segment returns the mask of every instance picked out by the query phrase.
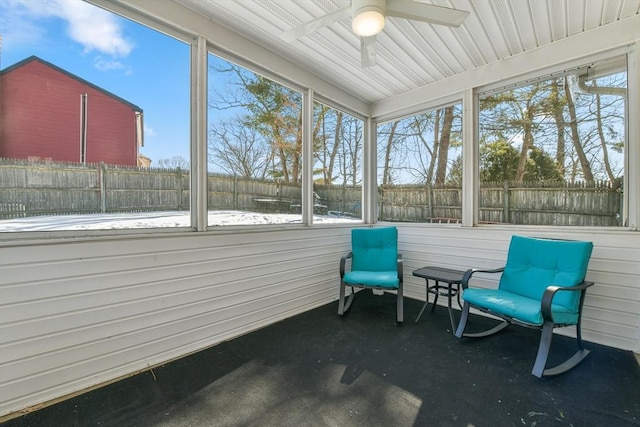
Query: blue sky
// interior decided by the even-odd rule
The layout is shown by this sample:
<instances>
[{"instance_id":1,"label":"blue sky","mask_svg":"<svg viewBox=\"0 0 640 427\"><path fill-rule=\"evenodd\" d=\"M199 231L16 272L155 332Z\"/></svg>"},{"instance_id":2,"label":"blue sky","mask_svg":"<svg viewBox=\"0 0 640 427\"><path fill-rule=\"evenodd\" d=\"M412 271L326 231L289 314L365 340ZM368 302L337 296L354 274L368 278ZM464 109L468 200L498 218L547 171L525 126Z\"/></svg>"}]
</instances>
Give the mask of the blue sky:
<instances>
[{"instance_id":1,"label":"blue sky","mask_svg":"<svg viewBox=\"0 0 640 427\"><path fill-rule=\"evenodd\" d=\"M84 79L142 108L144 113L145 135L145 146L139 150L155 162L177 156L189 160L189 46L173 38L78 0L0 0L0 33L2 40L0 55L0 68L5 68L30 56L35 55Z\"/></svg>"}]
</instances>

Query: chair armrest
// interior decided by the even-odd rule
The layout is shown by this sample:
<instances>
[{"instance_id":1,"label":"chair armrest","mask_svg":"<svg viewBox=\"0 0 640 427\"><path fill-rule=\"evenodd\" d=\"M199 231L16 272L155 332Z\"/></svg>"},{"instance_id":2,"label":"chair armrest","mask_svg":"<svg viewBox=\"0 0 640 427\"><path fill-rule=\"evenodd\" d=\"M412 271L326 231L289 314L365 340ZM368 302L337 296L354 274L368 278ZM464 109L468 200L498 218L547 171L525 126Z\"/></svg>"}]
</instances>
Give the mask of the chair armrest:
<instances>
[{"instance_id":1,"label":"chair armrest","mask_svg":"<svg viewBox=\"0 0 640 427\"><path fill-rule=\"evenodd\" d=\"M353 254L354 253L350 252L346 255L341 257L340 266L340 277L343 278L345 273L345 268L347 259L352 258Z\"/></svg>"},{"instance_id":2,"label":"chair armrest","mask_svg":"<svg viewBox=\"0 0 640 427\"><path fill-rule=\"evenodd\" d=\"M468 287L468 283L471 278L473 274L480 272L481 273L500 273L504 271L504 267L499 267L501 268L493 269L470 269L466 271L465 272L462 279L461 284L463 289L467 289Z\"/></svg>"},{"instance_id":3,"label":"chair armrest","mask_svg":"<svg viewBox=\"0 0 640 427\"><path fill-rule=\"evenodd\" d=\"M397 257L397 269L398 277L401 282L403 281L403 259L402 254L398 254Z\"/></svg>"},{"instance_id":4,"label":"chair armrest","mask_svg":"<svg viewBox=\"0 0 640 427\"><path fill-rule=\"evenodd\" d=\"M555 295L558 291L583 291L594 284L594 282L584 281L576 286L564 287L552 285L547 287L542 297L541 304L541 312L544 320L547 321L553 322L552 310L551 309L553 299ZM580 301L580 311L582 308L582 301ZM584 297L581 295L581 299Z\"/></svg>"}]
</instances>

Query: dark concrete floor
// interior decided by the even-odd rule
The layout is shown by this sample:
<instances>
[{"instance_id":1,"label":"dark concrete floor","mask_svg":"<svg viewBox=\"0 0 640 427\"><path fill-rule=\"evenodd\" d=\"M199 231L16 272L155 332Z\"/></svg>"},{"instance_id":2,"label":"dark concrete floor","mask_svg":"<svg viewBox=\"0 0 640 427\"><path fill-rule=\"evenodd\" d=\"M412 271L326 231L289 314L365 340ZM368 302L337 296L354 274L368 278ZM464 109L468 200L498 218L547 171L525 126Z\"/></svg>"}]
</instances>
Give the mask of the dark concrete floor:
<instances>
[{"instance_id":1,"label":"dark concrete floor","mask_svg":"<svg viewBox=\"0 0 640 427\"><path fill-rule=\"evenodd\" d=\"M427 311L417 325L413 321L423 303L405 299L405 324L395 325L395 300L392 295L375 296L367 292L357 296L350 313L342 319L337 314L337 303L326 305L155 369L3 423L2 427L35 426L360 426L640 426L640 368L633 353L586 342L592 352L578 367L558 377L538 379L530 374L537 349L539 331L513 326L497 335L479 340L454 338L446 308L437 307L434 313ZM554 339L551 360L573 353L576 341L558 335ZM490 323L488 319L473 317L470 327L480 327Z\"/></svg>"}]
</instances>

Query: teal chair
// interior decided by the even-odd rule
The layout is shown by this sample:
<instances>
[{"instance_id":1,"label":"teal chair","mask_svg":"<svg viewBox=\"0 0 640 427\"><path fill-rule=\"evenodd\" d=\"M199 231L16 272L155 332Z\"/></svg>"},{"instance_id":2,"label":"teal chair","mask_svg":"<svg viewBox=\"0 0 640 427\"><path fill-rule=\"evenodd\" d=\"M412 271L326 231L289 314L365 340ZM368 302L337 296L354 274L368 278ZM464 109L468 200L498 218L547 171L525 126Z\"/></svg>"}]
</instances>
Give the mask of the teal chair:
<instances>
[{"instance_id":1,"label":"teal chair","mask_svg":"<svg viewBox=\"0 0 640 427\"><path fill-rule=\"evenodd\" d=\"M353 301L356 292L353 288L364 288L388 291L392 290L397 292L396 305L397 323L403 323L403 268L402 255L398 253L397 236L397 230L394 226L385 228L359 229L353 229L351 235L352 250L349 254L342 257L340 263L340 292L338 313L342 316L348 311ZM347 286L351 289L350 295L345 299ZM348 260L351 260L351 269L347 272Z\"/></svg>"},{"instance_id":2,"label":"teal chair","mask_svg":"<svg viewBox=\"0 0 640 427\"><path fill-rule=\"evenodd\" d=\"M500 331L510 324L514 324L541 329L541 336L537 355L532 372L536 377L558 375L574 367L589 354L589 350L584 349L581 338L581 317L586 290L593 282L584 281L593 246L591 242L546 239L517 236L513 236L510 243L506 265L502 268L491 270L472 269L465 272L462 281L464 303L460 321L456 333L456 337L484 337ZM569 359L553 368L545 369L555 327L576 326L577 352ZM465 333L470 308L474 308L499 317L502 321L494 328L478 333ZM473 274L480 273L501 273L498 289L473 288L468 285Z\"/></svg>"}]
</instances>

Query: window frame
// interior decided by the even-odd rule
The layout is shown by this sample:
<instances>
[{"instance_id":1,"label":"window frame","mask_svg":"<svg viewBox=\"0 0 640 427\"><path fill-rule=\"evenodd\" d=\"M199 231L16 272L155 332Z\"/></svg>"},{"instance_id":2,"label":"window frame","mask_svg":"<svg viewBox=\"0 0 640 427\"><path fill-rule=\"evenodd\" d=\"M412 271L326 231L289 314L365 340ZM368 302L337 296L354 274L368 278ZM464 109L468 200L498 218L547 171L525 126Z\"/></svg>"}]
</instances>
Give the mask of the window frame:
<instances>
[{"instance_id":1,"label":"window frame","mask_svg":"<svg viewBox=\"0 0 640 427\"><path fill-rule=\"evenodd\" d=\"M387 116L375 122L376 128L376 137L374 141L376 157L377 161L378 136L377 131L380 126L410 118L419 115L429 113L449 107L454 107L459 108L461 115L461 141L460 154L462 157L462 170L463 176L461 182L461 212L462 214L460 223L452 224L446 224L422 222L408 222L408 224L415 225L429 224L438 225L459 226L464 223L465 213L464 215L465 207L464 169L465 153L465 110L464 94L455 94L450 96L427 103L421 105L421 108L411 113L403 112L403 114L395 116ZM375 192L372 196L375 200L375 204L378 205L378 189L380 185L378 182L378 166L376 163L375 168L376 173L374 182ZM376 220L384 223L393 221ZM380 215L376 211L376 217Z\"/></svg>"},{"instance_id":2,"label":"window frame","mask_svg":"<svg viewBox=\"0 0 640 427\"><path fill-rule=\"evenodd\" d=\"M15 242L25 241L30 243L34 241L46 241L62 239L87 240L93 240L97 237L105 236L144 235L157 234L158 232L177 233L190 232L194 230L193 225L188 226L131 228L112 229L66 230L44 231L0 231L0 242ZM198 38L179 28L135 10L130 5L115 3L109 0L82 0L94 7L99 8L118 17L146 27L151 30L181 42L191 51L196 43ZM190 201L193 201L193 194L190 190ZM191 150L192 138L189 146ZM190 80L192 80L193 73L192 71ZM194 102L190 99L190 105Z\"/></svg>"},{"instance_id":3,"label":"window frame","mask_svg":"<svg viewBox=\"0 0 640 427\"><path fill-rule=\"evenodd\" d=\"M366 124L368 117L352 108L338 102L333 98L321 95L312 88L308 88L244 58L238 56L218 46L210 40L201 37L202 41L206 46L204 54L199 54L195 60L196 67L203 67L200 63L204 62L204 73L206 73L209 53L272 81L289 89L299 92L302 96L302 177L302 224L270 224L248 225L233 225L225 226L224 230L259 230L277 227L292 228L308 227L313 226L313 211L314 207L313 190L313 148L312 133L314 124L313 119L313 110L315 101L331 108L349 115L363 122L364 133L363 138L363 151L367 151L368 142L366 128ZM196 214L192 213L197 219L197 231L217 230L221 227L207 225L207 177L208 169L206 159L203 164L201 159L197 160L192 156L192 164L196 164L199 169L196 173L202 181L194 184L206 187L199 190L200 198L204 197L204 208L199 206ZM205 101L204 112L198 110L199 106L195 107L205 130L204 139L204 148L201 141L196 141L196 148L192 152L200 150L207 156L207 133L208 127L206 105ZM328 227L348 227L359 224L367 223L365 215L365 191L363 186L361 203L363 211L362 221L351 224L322 224ZM199 85L207 90L208 84L205 75ZM363 182L365 177L366 162L363 161ZM192 206L198 206L198 201L192 200ZM196 84L194 91L198 97Z\"/></svg>"},{"instance_id":4,"label":"window frame","mask_svg":"<svg viewBox=\"0 0 640 427\"><path fill-rule=\"evenodd\" d=\"M192 228L163 228L40 232L36 231L0 233L0 241L49 241L53 239L91 239L135 234L149 235L182 233L188 235L194 231L206 231L206 199L201 193L206 190L206 156L198 155L206 146L206 110L202 104L202 79L195 70L203 64L206 72L206 56L212 47L216 55L230 55L236 63L288 86L299 87L305 99L304 105L313 104L314 99L364 120L363 209L363 223L368 224L376 223L376 131L378 123L413 115L454 102L462 102L463 127L462 227L498 227L518 229L550 230L548 226L498 225L478 225L479 207L478 95L492 89L558 73L593 62L624 55L627 59L627 98L625 128L625 166L624 183L628 197L624 199L625 222L622 227L603 227L606 230L638 231L640 220L640 123L629 118L640 117L640 42L614 47L551 66L543 67L492 83L465 86L455 79L452 94L440 96L446 89L435 90L436 97L425 101L415 99L429 92L419 90L399 101L390 100L377 105L369 105L344 92L332 92L327 83L316 78L296 65L279 58L265 58L266 53L259 52L258 62L273 68L269 70L232 53L235 47L244 52L256 44L231 38L225 41L229 46L224 48L216 44L212 39L223 40L229 32L216 24L208 21L206 28L195 22L190 33L179 21L195 17L175 6L178 12L173 23L123 2L110 0L87 0L92 4L170 35L197 48L191 59L191 155L191 203ZM305 171L310 162L306 162L303 169L303 204L312 209L312 195L304 192L304 188L310 187L310 171ZM243 227L248 233L265 228L273 231L273 225ZM375 116L377 111L388 110L400 102L409 105ZM215 233L237 232L238 227L216 228ZM571 227L568 230L594 231L602 227ZM309 120L303 120L303 134L310 135ZM470 80L480 82L494 79L483 75ZM287 228L311 226L303 220L303 225L291 225ZM420 226L433 226L429 224L412 224ZM555 226L553 230L568 229ZM204 138L196 136L204 131ZM313 113L303 112L303 117Z\"/></svg>"},{"instance_id":5,"label":"window frame","mask_svg":"<svg viewBox=\"0 0 640 427\"><path fill-rule=\"evenodd\" d=\"M476 184L473 189L474 205L472 215L473 226L492 227L512 227L516 228L533 227L537 229L596 230L627 230L636 231L640 213L640 186L637 178L639 174L640 162L638 158L640 154L640 139L631 137L633 131L636 135L640 132L640 124L631 122L630 115L634 110L638 112L638 95L634 97L630 94L639 94L638 87L634 87L634 75L636 82L639 76L637 61L637 50L630 47L625 47L610 50L578 59L551 67L547 67L532 71L526 74L475 88L473 89L474 119L474 180ZM627 71L627 93L625 105L625 122L623 187L626 191L623 199L622 218L622 226L562 226L540 225L510 224L479 224L480 212L479 131L479 105L481 97L512 89L519 88L539 82L574 74L585 70L597 63L601 65L595 69L597 74L603 64L613 64L603 75L612 74L616 71ZM634 146L630 141L639 141ZM623 61L625 66L619 66ZM632 105L634 99L636 106Z\"/></svg>"}]
</instances>

